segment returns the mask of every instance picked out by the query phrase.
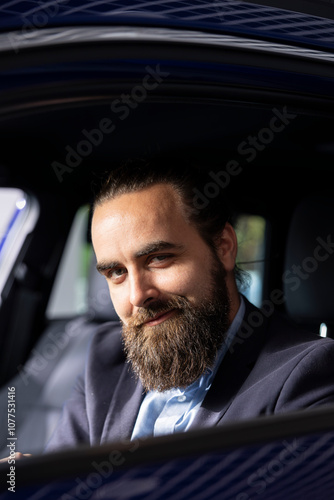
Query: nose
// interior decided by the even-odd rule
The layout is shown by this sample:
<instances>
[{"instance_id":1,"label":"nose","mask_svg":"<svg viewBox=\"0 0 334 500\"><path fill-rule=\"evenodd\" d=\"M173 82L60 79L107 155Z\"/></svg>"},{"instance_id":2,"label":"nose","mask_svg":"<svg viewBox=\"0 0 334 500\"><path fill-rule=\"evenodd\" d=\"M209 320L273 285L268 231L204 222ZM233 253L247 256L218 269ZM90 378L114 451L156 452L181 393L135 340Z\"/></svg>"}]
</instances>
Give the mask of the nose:
<instances>
[{"instance_id":1,"label":"nose","mask_svg":"<svg viewBox=\"0 0 334 500\"><path fill-rule=\"evenodd\" d=\"M153 285L152 280L148 275L141 274L134 274L129 278L130 284L130 300L131 304L135 307L144 307L148 305L152 301L156 300L159 296L159 290Z\"/></svg>"}]
</instances>

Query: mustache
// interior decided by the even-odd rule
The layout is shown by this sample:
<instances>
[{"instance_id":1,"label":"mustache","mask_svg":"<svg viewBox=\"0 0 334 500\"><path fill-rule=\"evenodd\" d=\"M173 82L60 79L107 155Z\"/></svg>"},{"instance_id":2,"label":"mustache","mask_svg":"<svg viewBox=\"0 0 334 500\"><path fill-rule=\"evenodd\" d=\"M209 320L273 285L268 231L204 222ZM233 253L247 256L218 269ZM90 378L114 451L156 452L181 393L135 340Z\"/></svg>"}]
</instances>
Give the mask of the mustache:
<instances>
[{"instance_id":1,"label":"mustache","mask_svg":"<svg viewBox=\"0 0 334 500\"><path fill-rule=\"evenodd\" d=\"M185 298L180 296L170 297L167 301L161 300L157 300L151 303L148 307L139 309L136 315L130 318L126 326L133 328L133 327L137 328L142 326L146 322L154 318L158 314L162 314L171 310L176 309L180 311L189 308L189 301Z\"/></svg>"}]
</instances>

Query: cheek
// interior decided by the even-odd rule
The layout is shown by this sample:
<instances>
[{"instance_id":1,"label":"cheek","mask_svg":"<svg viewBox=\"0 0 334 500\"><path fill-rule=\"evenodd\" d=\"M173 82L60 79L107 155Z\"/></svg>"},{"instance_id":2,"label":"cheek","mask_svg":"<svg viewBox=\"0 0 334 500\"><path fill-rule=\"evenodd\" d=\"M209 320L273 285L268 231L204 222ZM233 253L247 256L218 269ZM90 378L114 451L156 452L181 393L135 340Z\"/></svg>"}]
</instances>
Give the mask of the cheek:
<instances>
[{"instance_id":1,"label":"cheek","mask_svg":"<svg viewBox=\"0 0 334 500\"><path fill-rule=\"evenodd\" d=\"M116 312L122 321L126 321L126 317L127 318L131 316L131 307L128 298L124 293L117 292L119 293L115 293L114 289L112 292L111 286L108 284L110 296L114 307Z\"/></svg>"},{"instance_id":2,"label":"cheek","mask_svg":"<svg viewBox=\"0 0 334 500\"><path fill-rule=\"evenodd\" d=\"M185 290L185 294L192 303L197 304L202 301L212 297L213 289L213 282L212 269L207 261L209 259L203 259L199 264L189 269L183 273L182 278L182 283L181 287Z\"/></svg>"},{"instance_id":3,"label":"cheek","mask_svg":"<svg viewBox=\"0 0 334 500\"><path fill-rule=\"evenodd\" d=\"M209 279L210 273L206 271L204 265L196 262L195 264L186 266L181 266L169 281L169 287L166 280L165 291L171 293L187 297L190 301L197 300L206 294L206 290L210 287L210 281Z\"/></svg>"},{"instance_id":4,"label":"cheek","mask_svg":"<svg viewBox=\"0 0 334 500\"><path fill-rule=\"evenodd\" d=\"M179 295L186 296L190 294L196 284L196 278L195 267L191 264L177 264L177 263L168 268L154 273L154 286L160 291L162 295Z\"/></svg>"}]
</instances>

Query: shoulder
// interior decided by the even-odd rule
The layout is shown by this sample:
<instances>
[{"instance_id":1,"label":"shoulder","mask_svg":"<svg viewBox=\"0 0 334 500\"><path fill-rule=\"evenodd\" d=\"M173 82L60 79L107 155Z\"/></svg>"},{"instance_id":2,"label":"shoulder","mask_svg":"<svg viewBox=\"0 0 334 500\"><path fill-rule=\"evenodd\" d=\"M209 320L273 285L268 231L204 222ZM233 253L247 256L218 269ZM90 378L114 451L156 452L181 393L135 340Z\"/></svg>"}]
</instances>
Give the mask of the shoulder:
<instances>
[{"instance_id":1,"label":"shoulder","mask_svg":"<svg viewBox=\"0 0 334 500\"><path fill-rule=\"evenodd\" d=\"M314 349L321 349L325 347L330 350L334 348L334 340L330 338L324 338L297 325L281 314L275 313L272 319L269 323L266 337L271 348L283 350L287 349L292 350L296 349L308 351Z\"/></svg>"},{"instance_id":2,"label":"shoulder","mask_svg":"<svg viewBox=\"0 0 334 500\"><path fill-rule=\"evenodd\" d=\"M119 321L111 321L101 325L96 331L92 339L88 352L87 364L89 368L98 367L102 370L107 366L109 367L119 363L123 364L125 360L125 355L123 349L121 326Z\"/></svg>"},{"instance_id":3,"label":"shoulder","mask_svg":"<svg viewBox=\"0 0 334 500\"><path fill-rule=\"evenodd\" d=\"M102 411L102 406L108 408L108 401L110 402L122 376L125 372L130 378L132 373L129 366L126 362L126 357L123 348L120 322L115 321L102 324L97 330L92 340L88 353L84 376L85 390L85 394L87 402L87 408L94 412L96 411L95 405L100 405L100 411Z\"/></svg>"},{"instance_id":4,"label":"shoulder","mask_svg":"<svg viewBox=\"0 0 334 500\"><path fill-rule=\"evenodd\" d=\"M122 341L121 325L120 321L110 321L100 325L96 330L92 340L91 347L97 348L101 348L107 345L121 345Z\"/></svg>"},{"instance_id":5,"label":"shoulder","mask_svg":"<svg viewBox=\"0 0 334 500\"><path fill-rule=\"evenodd\" d=\"M297 326L284 316L276 312L273 312L265 318L261 327L249 339L247 358L251 370L247 382L247 387L256 387L256 400L260 406L267 402L267 406L263 411L268 414L282 411L295 410L334 402L334 339L324 338ZM250 310L266 313L252 306ZM255 353L253 361L248 353Z\"/></svg>"},{"instance_id":6,"label":"shoulder","mask_svg":"<svg viewBox=\"0 0 334 500\"><path fill-rule=\"evenodd\" d=\"M257 352L260 359L270 358L272 363L276 360L281 364L284 360L302 358L303 356L312 352L320 354L325 351L334 352L334 340L322 337L299 327L283 315L273 310L264 308L260 310L245 300L246 304L246 308L242 324L236 337L236 344L238 343L244 347L247 343L247 348L252 352Z\"/></svg>"},{"instance_id":7,"label":"shoulder","mask_svg":"<svg viewBox=\"0 0 334 500\"><path fill-rule=\"evenodd\" d=\"M297 327L278 314L273 320L271 327L268 331L268 341L262 354L262 361L267 362L270 358L271 366L275 366L275 374L282 373L282 385L275 406L275 411L285 411L289 409L309 408L334 402L334 340L329 338L323 338L308 331Z\"/></svg>"},{"instance_id":8,"label":"shoulder","mask_svg":"<svg viewBox=\"0 0 334 500\"><path fill-rule=\"evenodd\" d=\"M316 360L319 365L323 364L324 369L333 370L330 365L334 366L334 340L329 338L323 338L295 324L285 316L274 311L265 321L262 336L263 341L261 350L260 359L270 360L271 366L286 364L286 365L296 366L303 362L311 363L312 360ZM258 310L262 315L264 310ZM332 362L328 365L330 358Z\"/></svg>"},{"instance_id":9,"label":"shoulder","mask_svg":"<svg viewBox=\"0 0 334 500\"><path fill-rule=\"evenodd\" d=\"M276 341L283 345L288 344L288 345L312 342L326 342L334 345L334 340L329 338L323 338L316 334L298 325L281 313L277 312L274 307L275 306L270 307L266 304L260 309L253 305L244 296L243 298L246 306L243 320L242 327L250 335L260 330L265 330L265 338L269 341Z\"/></svg>"}]
</instances>

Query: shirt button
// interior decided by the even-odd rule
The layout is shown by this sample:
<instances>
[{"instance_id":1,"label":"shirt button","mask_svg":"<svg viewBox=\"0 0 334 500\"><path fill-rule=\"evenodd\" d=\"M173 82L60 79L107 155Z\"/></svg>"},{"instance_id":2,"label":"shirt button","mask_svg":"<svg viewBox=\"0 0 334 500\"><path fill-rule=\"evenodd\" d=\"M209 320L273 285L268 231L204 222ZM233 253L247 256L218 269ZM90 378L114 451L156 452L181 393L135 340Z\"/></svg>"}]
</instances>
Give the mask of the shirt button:
<instances>
[{"instance_id":1,"label":"shirt button","mask_svg":"<svg viewBox=\"0 0 334 500\"><path fill-rule=\"evenodd\" d=\"M179 396L178 395L178 400L179 402L183 402L187 400L185 399L187 399L185 395L184 394Z\"/></svg>"}]
</instances>

